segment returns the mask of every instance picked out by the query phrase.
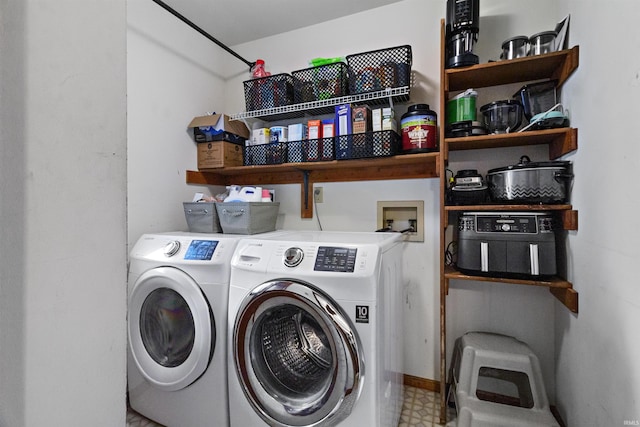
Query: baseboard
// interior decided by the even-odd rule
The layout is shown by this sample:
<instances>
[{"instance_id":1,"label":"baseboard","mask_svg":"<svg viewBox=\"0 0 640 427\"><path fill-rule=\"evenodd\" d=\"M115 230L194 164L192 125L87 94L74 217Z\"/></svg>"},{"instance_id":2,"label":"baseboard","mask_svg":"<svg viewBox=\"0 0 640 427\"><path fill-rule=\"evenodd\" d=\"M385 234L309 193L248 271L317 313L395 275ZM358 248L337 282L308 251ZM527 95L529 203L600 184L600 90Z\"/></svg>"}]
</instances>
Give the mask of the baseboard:
<instances>
[{"instance_id":1,"label":"baseboard","mask_svg":"<svg viewBox=\"0 0 640 427\"><path fill-rule=\"evenodd\" d=\"M440 392L440 382L438 381L423 378L404 374L404 385L415 387L438 393Z\"/></svg>"}]
</instances>

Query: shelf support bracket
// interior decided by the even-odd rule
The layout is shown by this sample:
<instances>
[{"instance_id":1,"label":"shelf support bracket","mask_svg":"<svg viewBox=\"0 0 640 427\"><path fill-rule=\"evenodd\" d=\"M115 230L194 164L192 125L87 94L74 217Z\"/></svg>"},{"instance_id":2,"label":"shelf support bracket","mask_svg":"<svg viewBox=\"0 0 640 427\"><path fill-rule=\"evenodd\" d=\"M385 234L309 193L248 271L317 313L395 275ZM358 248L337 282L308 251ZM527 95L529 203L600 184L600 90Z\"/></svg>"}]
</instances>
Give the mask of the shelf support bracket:
<instances>
[{"instance_id":1,"label":"shelf support bracket","mask_svg":"<svg viewBox=\"0 0 640 427\"><path fill-rule=\"evenodd\" d=\"M389 106L393 112L394 109L393 100L392 92L391 94L391 88L387 88L386 90L388 98Z\"/></svg>"},{"instance_id":2,"label":"shelf support bracket","mask_svg":"<svg viewBox=\"0 0 640 427\"><path fill-rule=\"evenodd\" d=\"M572 312L578 314L578 292L571 288L549 288L550 292L564 305Z\"/></svg>"},{"instance_id":3,"label":"shelf support bracket","mask_svg":"<svg viewBox=\"0 0 640 427\"><path fill-rule=\"evenodd\" d=\"M301 218L313 218L313 208L312 201L310 197L311 193L310 189L313 185L309 178L310 172L311 171L306 170L302 170L303 178L301 193L302 191L301 211Z\"/></svg>"}]
</instances>

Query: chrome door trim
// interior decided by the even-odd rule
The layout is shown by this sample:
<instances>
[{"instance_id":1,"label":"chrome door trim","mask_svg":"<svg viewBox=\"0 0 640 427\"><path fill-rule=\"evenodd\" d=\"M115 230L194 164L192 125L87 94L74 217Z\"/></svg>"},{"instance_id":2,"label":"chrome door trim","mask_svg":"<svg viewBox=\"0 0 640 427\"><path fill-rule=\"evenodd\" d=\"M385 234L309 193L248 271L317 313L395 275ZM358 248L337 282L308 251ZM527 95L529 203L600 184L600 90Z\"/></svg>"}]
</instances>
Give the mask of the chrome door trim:
<instances>
[{"instance_id":1,"label":"chrome door trim","mask_svg":"<svg viewBox=\"0 0 640 427\"><path fill-rule=\"evenodd\" d=\"M156 388L167 391L175 391L185 388L197 380L206 370L212 358L215 348L216 330L214 318L209 304L198 284L185 272L173 267L157 267L145 272L137 279L130 292L127 323L128 327L129 348L137 369L146 380ZM188 357L181 365L174 367L165 367L155 361L149 354L144 345L140 328L140 319L141 311L144 301L153 291L162 288L167 288L176 292L185 300L192 314L195 334L193 347Z\"/></svg>"},{"instance_id":2,"label":"chrome door trim","mask_svg":"<svg viewBox=\"0 0 640 427\"><path fill-rule=\"evenodd\" d=\"M290 279L280 279L263 283L252 290L245 298L239 308L233 328L233 353L236 373L244 393L251 405L260 417L271 426L301 426L310 427L322 425L335 425L349 415L362 390L365 362L361 344L354 325L338 304L329 296L313 285L302 281ZM294 306L312 316L331 340L329 344L331 351L331 373L329 383L324 389L308 396L308 398L292 395L282 396L281 401L270 394L254 369L257 357L251 350L253 327L258 325L262 318L268 311L280 306Z\"/></svg>"}]
</instances>

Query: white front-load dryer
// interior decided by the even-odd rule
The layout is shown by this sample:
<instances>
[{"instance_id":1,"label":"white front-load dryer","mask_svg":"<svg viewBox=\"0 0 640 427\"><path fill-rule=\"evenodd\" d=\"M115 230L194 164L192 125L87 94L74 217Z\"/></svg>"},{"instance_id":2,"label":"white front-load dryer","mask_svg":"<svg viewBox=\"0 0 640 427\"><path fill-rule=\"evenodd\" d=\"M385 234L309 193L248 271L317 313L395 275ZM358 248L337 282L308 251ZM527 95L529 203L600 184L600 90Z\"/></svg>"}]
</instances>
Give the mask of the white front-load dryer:
<instances>
[{"instance_id":1,"label":"white front-load dryer","mask_svg":"<svg viewBox=\"0 0 640 427\"><path fill-rule=\"evenodd\" d=\"M401 236L395 233L308 232L300 231L264 238L245 239L239 243L232 260L229 302L229 378L230 420L233 427L253 427L265 425L282 427L297 426L386 427L397 426L402 404L402 343L401 325L402 283Z\"/></svg>"},{"instance_id":2,"label":"white front-load dryer","mask_svg":"<svg viewBox=\"0 0 640 427\"><path fill-rule=\"evenodd\" d=\"M128 391L130 406L139 413L168 427L225 426L229 425L227 382L227 342L226 338L230 261L240 236L188 233L143 234L130 252L128 306Z\"/></svg>"}]
</instances>

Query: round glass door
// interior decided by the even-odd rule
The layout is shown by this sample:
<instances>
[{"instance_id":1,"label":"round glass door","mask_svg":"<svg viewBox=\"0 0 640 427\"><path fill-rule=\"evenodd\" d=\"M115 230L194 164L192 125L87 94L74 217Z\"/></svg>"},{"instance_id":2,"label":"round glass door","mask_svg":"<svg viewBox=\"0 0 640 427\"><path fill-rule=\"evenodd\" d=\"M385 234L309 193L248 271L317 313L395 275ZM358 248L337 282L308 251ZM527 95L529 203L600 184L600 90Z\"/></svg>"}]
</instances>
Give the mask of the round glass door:
<instances>
[{"instance_id":1,"label":"round glass door","mask_svg":"<svg viewBox=\"0 0 640 427\"><path fill-rule=\"evenodd\" d=\"M213 354L215 342L215 326L211 310L199 286L190 276L180 270L169 267L161 267L146 272L139 277L132 289L129 299L129 336L131 352L137 367L144 377L155 386L163 390L174 391L190 385L205 372Z\"/></svg>"},{"instance_id":2,"label":"round glass door","mask_svg":"<svg viewBox=\"0 0 640 427\"><path fill-rule=\"evenodd\" d=\"M258 414L270 425L283 426L311 426L327 422L336 423L348 416L361 391L364 368L364 362L358 337L350 320L333 300L312 285L286 280L265 283L257 288L246 297L242 304L234 326L234 357L236 370L245 394Z\"/></svg>"}]
</instances>

